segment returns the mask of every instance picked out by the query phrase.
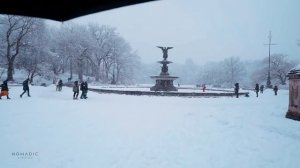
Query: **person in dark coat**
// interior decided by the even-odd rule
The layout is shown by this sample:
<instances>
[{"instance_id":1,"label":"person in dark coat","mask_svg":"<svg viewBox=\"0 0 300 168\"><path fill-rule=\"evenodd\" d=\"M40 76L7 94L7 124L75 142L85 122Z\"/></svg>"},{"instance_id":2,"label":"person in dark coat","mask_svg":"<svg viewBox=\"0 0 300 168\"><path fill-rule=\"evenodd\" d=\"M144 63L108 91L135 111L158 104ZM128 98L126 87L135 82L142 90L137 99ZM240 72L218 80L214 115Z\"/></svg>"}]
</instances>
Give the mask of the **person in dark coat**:
<instances>
[{"instance_id":1,"label":"person in dark coat","mask_svg":"<svg viewBox=\"0 0 300 168\"><path fill-rule=\"evenodd\" d=\"M86 86L85 90L86 88L85 93L85 99L89 97L87 97L88 88L88 84L86 80L85 83Z\"/></svg>"},{"instance_id":2,"label":"person in dark coat","mask_svg":"<svg viewBox=\"0 0 300 168\"><path fill-rule=\"evenodd\" d=\"M260 93L264 94L263 93L264 89L264 85L261 85L260 88Z\"/></svg>"},{"instance_id":3,"label":"person in dark coat","mask_svg":"<svg viewBox=\"0 0 300 168\"><path fill-rule=\"evenodd\" d=\"M9 91L7 83L7 80L3 81L3 84L1 84L1 87L0 99L3 99L1 97L3 96L7 96L7 99L10 99L9 95Z\"/></svg>"},{"instance_id":4,"label":"person in dark coat","mask_svg":"<svg viewBox=\"0 0 300 168\"><path fill-rule=\"evenodd\" d=\"M74 94L73 95L73 99L77 99L79 92L79 86L78 81L75 81L73 86L73 90Z\"/></svg>"},{"instance_id":5,"label":"person in dark coat","mask_svg":"<svg viewBox=\"0 0 300 168\"><path fill-rule=\"evenodd\" d=\"M278 91L278 86L276 84L273 89L273 90L275 94L276 96Z\"/></svg>"},{"instance_id":6,"label":"person in dark coat","mask_svg":"<svg viewBox=\"0 0 300 168\"><path fill-rule=\"evenodd\" d=\"M62 89L62 87L63 83L61 79L60 79L58 83L58 91L61 91Z\"/></svg>"},{"instance_id":7,"label":"person in dark coat","mask_svg":"<svg viewBox=\"0 0 300 168\"><path fill-rule=\"evenodd\" d=\"M80 86L81 94L80 98L83 99L83 98L86 99L87 97L88 86L86 81L84 82L82 82Z\"/></svg>"},{"instance_id":8,"label":"person in dark coat","mask_svg":"<svg viewBox=\"0 0 300 168\"><path fill-rule=\"evenodd\" d=\"M259 84L256 84L255 87L256 97L258 97L259 89Z\"/></svg>"},{"instance_id":9,"label":"person in dark coat","mask_svg":"<svg viewBox=\"0 0 300 168\"><path fill-rule=\"evenodd\" d=\"M20 96L21 99L23 95L23 94L27 92L28 97L32 97L30 96L29 87L29 79L25 79L27 80L23 81L23 92Z\"/></svg>"},{"instance_id":10,"label":"person in dark coat","mask_svg":"<svg viewBox=\"0 0 300 168\"><path fill-rule=\"evenodd\" d=\"M239 96L239 83L235 83L235 86L234 91L236 95L236 98L240 97Z\"/></svg>"}]
</instances>

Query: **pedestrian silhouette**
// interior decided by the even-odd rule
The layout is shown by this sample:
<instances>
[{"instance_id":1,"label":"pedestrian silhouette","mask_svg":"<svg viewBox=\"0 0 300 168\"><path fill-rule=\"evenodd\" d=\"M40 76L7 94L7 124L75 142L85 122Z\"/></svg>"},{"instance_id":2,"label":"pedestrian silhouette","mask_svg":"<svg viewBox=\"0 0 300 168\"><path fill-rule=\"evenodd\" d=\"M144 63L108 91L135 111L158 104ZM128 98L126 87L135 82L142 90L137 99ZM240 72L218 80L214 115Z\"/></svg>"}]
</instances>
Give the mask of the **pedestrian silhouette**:
<instances>
[{"instance_id":1,"label":"pedestrian silhouette","mask_svg":"<svg viewBox=\"0 0 300 168\"><path fill-rule=\"evenodd\" d=\"M264 89L264 85L261 85L260 88L260 93L264 94L263 93Z\"/></svg>"},{"instance_id":2,"label":"pedestrian silhouette","mask_svg":"<svg viewBox=\"0 0 300 168\"><path fill-rule=\"evenodd\" d=\"M256 97L258 97L259 90L259 86L258 82L255 86Z\"/></svg>"},{"instance_id":3,"label":"pedestrian silhouette","mask_svg":"<svg viewBox=\"0 0 300 168\"><path fill-rule=\"evenodd\" d=\"M235 86L234 91L237 99L239 96L239 83L235 83Z\"/></svg>"},{"instance_id":4,"label":"pedestrian silhouette","mask_svg":"<svg viewBox=\"0 0 300 168\"><path fill-rule=\"evenodd\" d=\"M20 96L21 99L23 95L23 94L27 92L28 97L32 97L30 96L29 87L29 79L25 79L27 80L23 81L23 92Z\"/></svg>"},{"instance_id":5,"label":"pedestrian silhouette","mask_svg":"<svg viewBox=\"0 0 300 168\"><path fill-rule=\"evenodd\" d=\"M275 94L276 97L278 90L278 86L276 84L273 89L273 90Z\"/></svg>"},{"instance_id":6,"label":"pedestrian silhouette","mask_svg":"<svg viewBox=\"0 0 300 168\"><path fill-rule=\"evenodd\" d=\"M7 80L3 81L3 84L0 85L1 89L0 97L1 100L2 98L1 97L4 96L6 96L8 100L9 99L10 99L9 95L9 91L7 83Z\"/></svg>"}]
</instances>

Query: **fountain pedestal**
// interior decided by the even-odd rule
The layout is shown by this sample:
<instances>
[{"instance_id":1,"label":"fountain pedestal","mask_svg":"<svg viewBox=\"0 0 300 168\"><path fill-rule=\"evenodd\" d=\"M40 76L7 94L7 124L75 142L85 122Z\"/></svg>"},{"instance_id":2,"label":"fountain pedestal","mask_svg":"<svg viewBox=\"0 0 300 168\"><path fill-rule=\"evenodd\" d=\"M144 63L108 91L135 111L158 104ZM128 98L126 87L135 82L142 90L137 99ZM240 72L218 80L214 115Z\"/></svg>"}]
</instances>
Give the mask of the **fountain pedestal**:
<instances>
[{"instance_id":1,"label":"fountain pedestal","mask_svg":"<svg viewBox=\"0 0 300 168\"><path fill-rule=\"evenodd\" d=\"M167 61L168 53L167 55L167 50L172 48L174 47L158 47L162 49L163 53L163 59L162 61L158 61L158 63L162 64L161 71L160 75L158 76L149 76L156 81L155 86L151 87L150 90L153 91L178 91L176 87L173 85L173 81L179 77L170 76L168 72L168 64L172 63L171 61Z\"/></svg>"}]
</instances>

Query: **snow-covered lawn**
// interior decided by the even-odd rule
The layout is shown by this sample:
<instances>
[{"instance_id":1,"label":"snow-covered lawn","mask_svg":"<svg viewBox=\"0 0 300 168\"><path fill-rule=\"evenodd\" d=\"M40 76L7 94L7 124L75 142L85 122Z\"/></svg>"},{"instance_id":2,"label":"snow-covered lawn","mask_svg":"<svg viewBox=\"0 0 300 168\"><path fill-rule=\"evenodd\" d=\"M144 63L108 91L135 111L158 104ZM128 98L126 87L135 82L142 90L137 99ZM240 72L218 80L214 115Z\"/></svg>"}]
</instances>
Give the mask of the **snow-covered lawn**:
<instances>
[{"instance_id":1,"label":"snow-covered lawn","mask_svg":"<svg viewBox=\"0 0 300 168\"><path fill-rule=\"evenodd\" d=\"M280 90L278 96L274 96L272 91L268 90L257 98L250 92L250 97L233 98L229 97L215 98L192 98L118 95L110 94L100 94L89 92L87 100L73 100L71 88L64 87L62 92L56 92L54 86L44 87L30 87L32 98L24 95L22 99L18 96L22 91L22 87L13 86L10 92L12 100L7 100L4 96L0 102L0 168L7 168L202 168L299 168L300 144L300 122L284 118L288 107L288 91ZM36 153L31 157L16 157L17 153Z\"/></svg>"}]
</instances>

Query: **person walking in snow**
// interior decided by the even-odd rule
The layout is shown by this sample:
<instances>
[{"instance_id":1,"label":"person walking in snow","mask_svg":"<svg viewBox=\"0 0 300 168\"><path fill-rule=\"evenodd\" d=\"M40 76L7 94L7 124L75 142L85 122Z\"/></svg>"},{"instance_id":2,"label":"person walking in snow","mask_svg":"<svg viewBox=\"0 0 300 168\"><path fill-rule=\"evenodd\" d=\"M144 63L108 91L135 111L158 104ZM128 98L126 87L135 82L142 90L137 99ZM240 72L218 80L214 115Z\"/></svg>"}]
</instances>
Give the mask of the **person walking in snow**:
<instances>
[{"instance_id":1,"label":"person walking in snow","mask_svg":"<svg viewBox=\"0 0 300 168\"><path fill-rule=\"evenodd\" d=\"M57 80L56 83L56 91L59 91L59 80Z\"/></svg>"},{"instance_id":2,"label":"person walking in snow","mask_svg":"<svg viewBox=\"0 0 300 168\"><path fill-rule=\"evenodd\" d=\"M204 83L202 86L202 90L204 93L206 89L206 85Z\"/></svg>"},{"instance_id":3,"label":"person walking in snow","mask_svg":"<svg viewBox=\"0 0 300 168\"><path fill-rule=\"evenodd\" d=\"M60 79L58 83L58 91L61 91L62 89L62 87L63 83L61 79Z\"/></svg>"},{"instance_id":4,"label":"person walking in snow","mask_svg":"<svg viewBox=\"0 0 300 168\"><path fill-rule=\"evenodd\" d=\"M86 99L87 97L87 93L88 87L87 82L82 82L80 86L81 94L80 98L83 99L83 98Z\"/></svg>"},{"instance_id":5,"label":"person walking in snow","mask_svg":"<svg viewBox=\"0 0 300 168\"><path fill-rule=\"evenodd\" d=\"M78 81L75 81L73 86L73 90L74 94L73 95L73 99L77 99L79 92L79 86Z\"/></svg>"},{"instance_id":6,"label":"person walking in snow","mask_svg":"<svg viewBox=\"0 0 300 168\"><path fill-rule=\"evenodd\" d=\"M261 85L260 88L260 93L264 94L263 93L264 89L264 85Z\"/></svg>"},{"instance_id":7,"label":"person walking in snow","mask_svg":"<svg viewBox=\"0 0 300 168\"><path fill-rule=\"evenodd\" d=\"M85 99L89 97L87 97L88 88L88 84L86 80L85 83L86 86L85 90L86 88L85 93Z\"/></svg>"},{"instance_id":8,"label":"person walking in snow","mask_svg":"<svg viewBox=\"0 0 300 168\"><path fill-rule=\"evenodd\" d=\"M0 85L2 86L1 87L0 99L3 99L1 97L4 96L6 96L8 100L9 99L10 99L9 95L9 91L7 83L7 80L6 80L2 82L4 83Z\"/></svg>"},{"instance_id":9,"label":"person walking in snow","mask_svg":"<svg viewBox=\"0 0 300 168\"><path fill-rule=\"evenodd\" d=\"M85 82L83 82L81 83L82 89L81 95L80 98L82 99L84 99L82 98L87 99L88 85L86 80ZM81 90L81 87L80 88Z\"/></svg>"},{"instance_id":10,"label":"person walking in snow","mask_svg":"<svg viewBox=\"0 0 300 168\"><path fill-rule=\"evenodd\" d=\"M23 94L27 92L28 97L32 97L30 96L29 87L29 79L25 79L27 80L23 81L23 92L20 96L21 99L23 95Z\"/></svg>"},{"instance_id":11,"label":"person walking in snow","mask_svg":"<svg viewBox=\"0 0 300 168\"><path fill-rule=\"evenodd\" d=\"M256 97L258 97L259 90L259 86L258 82L255 86Z\"/></svg>"},{"instance_id":12,"label":"person walking in snow","mask_svg":"<svg viewBox=\"0 0 300 168\"><path fill-rule=\"evenodd\" d=\"M278 86L276 84L273 89L273 90L275 94L276 97L278 90Z\"/></svg>"},{"instance_id":13,"label":"person walking in snow","mask_svg":"<svg viewBox=\"0 0 300 168\"><path fill-rule=\"evenodd\" d=\"M239 83L235 83L234 93L236 94L236 98L240 97L239 96Z\"/></svg>"}]
</instances>

